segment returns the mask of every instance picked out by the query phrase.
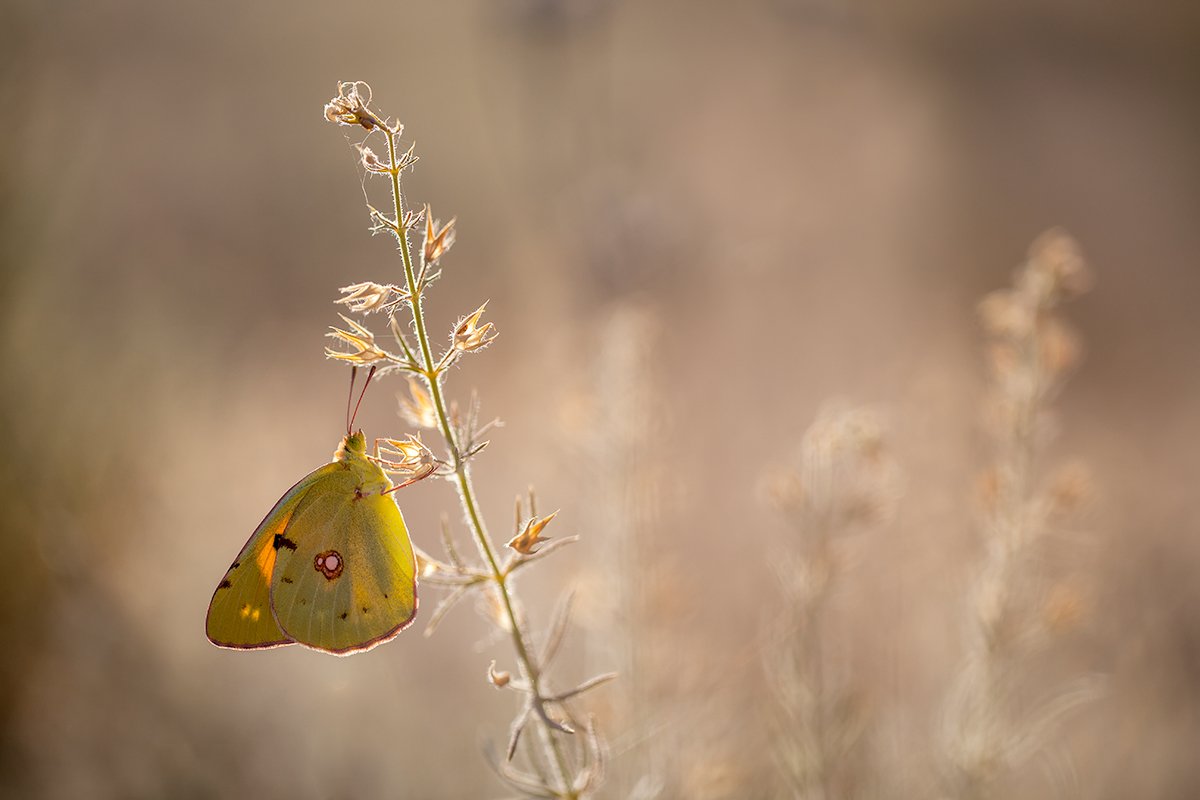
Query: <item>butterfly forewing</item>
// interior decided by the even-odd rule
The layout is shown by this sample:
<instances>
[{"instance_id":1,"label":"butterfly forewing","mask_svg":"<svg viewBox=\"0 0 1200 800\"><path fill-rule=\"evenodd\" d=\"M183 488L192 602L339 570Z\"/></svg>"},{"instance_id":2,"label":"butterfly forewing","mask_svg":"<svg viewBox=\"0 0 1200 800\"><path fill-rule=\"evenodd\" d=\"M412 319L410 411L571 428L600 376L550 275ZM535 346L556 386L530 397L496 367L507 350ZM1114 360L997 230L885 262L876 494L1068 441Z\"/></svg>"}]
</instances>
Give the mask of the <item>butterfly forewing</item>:
<instances>
[{"instance_id":1,"label":"butterfly forewing","mask_svg":"<svg viewBox=\"0 0 1200 800\"><path fill-rule=\"evenodd\" d=\"M360 494L359 480L353 470L343 469L325 476L292 515L281 537L274 539L277 545L270 593L275 619L286 636L310 647L340 655L366 650L393 637L411 622L417 609L414 556L402 516L390 495Z\"/></svg>"},{"instance_id":2,"label":"butterfly forewing","mask_svg":"<svg viewBox=\"0 0 1200 800\"><path fill-rule=\"evenodd\" d=\"M295 485L280 499L255 530L215 590L206 618L206 633L211 642L223 647L249 649L281 646L294 642L278 625L270 609L270 584L276 561L275 537L283 533L311 488L336 465L329 464L311 473Z\"/></svg>"}]
</instances>

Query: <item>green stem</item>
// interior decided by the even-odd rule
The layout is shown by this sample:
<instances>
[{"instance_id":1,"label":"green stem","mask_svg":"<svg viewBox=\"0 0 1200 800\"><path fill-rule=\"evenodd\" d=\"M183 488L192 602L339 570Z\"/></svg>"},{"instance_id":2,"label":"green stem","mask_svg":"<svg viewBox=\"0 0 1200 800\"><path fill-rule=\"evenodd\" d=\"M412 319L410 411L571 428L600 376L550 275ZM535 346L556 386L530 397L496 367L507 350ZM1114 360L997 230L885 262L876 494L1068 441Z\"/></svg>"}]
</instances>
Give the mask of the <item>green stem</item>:
<instances>
[{"instance_id":1,"label":"green stem","mask_svg":"<svg viewBox=\"0 0 1200 800\"><path fill-rule=\"evenodd\" d=\"M471 481L469 467L462 455L454 430L450 423L444 396L441 389L440 373L436 367L423 314L419 289L407 238L395 140L395 136L389 132L387 138L395 215L414 325L424 365L424 374L436 412L440 431L451 452L459 495L479 550L489 568L499 593L519 662L529 682L534 697L541 697L540 672L523 635L507 581L478 508ZM579 795L572 789L565 757L558 741L548 729L546 733L560 778L564 798L575 800Z\"/></svg>"}]
</instances>

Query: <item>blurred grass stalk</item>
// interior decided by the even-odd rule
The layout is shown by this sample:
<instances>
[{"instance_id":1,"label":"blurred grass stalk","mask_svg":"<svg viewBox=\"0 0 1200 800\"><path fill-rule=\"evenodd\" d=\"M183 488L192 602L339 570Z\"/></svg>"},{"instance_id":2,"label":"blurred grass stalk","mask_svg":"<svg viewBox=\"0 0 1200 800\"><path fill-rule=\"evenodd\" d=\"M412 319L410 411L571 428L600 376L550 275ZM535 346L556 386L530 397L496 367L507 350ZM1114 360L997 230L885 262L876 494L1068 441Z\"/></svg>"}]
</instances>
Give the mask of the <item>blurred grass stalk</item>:
<instances>
[{"instance_id":1,"label":"blurred grass stalk","mask_svg":"<svg viewBox=\"0 0 1200 800\"><path fill-rule=\"evenodd\" d=\"M980 480L985 554L969 591L967 658L948 693L941 729L944 752L950 764L949 791L962 800L1007 796L1004 783L1035 754L1045 756L1045 765L1056 763L1048 754L1049 737L1063 716L1096 695L1099 680L1085 675L1050 695L1030 701L1023 696L1029 659L1077 620L1082 605L1077 593L1048 585L1044 554L1048 534L1082 503L1088 491L1086 474L1079 465L1069 465L1043 479L1042 463L1052 431L1049 418L1052 402L1082 355L1081 339L1057 314L1061 304L1090 290L1093 278L1076 242L1061 230L1051 230L1035 240L1011 287L988 295L979 306L980 319L988 338L987 356L992 378L984 416L996 459Z\"/></svg>"},{"instance_id":2,"label":"blurred grass stalk","mask_svg":"<svg viewBox=\"0 0 1200 800\"><path fill-rule=\"evenodd\" d=\"M613 673L601 674L564 691L551 691L547 669L563 643L570 607L569 594L559 606L536 648L515 590L515 572L577 538L568 536L548 544L543 532L557 512L539 518L532 489L526 505L517 499L514 535L507 543L510 553L502 560L487 530L472 484L470 463L488 444L482 437L493 423L480 424L476 397L464 410L446 400L442 384L447 371L463 357L486 348L498 335L491 323L481 322L486 303L459 321L451 332L449 349L435 358L422 306L423 294L440 275L439 260L455 241L454 219L444 225L434 221L427 205L421 212L405 211L400 175L417 160L412 148L402 152L399 141L404 126L381 117L370 108L370 87L360 82L345 82L324 110L328 121L383 134L388 149L385 161L364 145L358 145L361 166L369 176L387 176L391 187L392 217L368 204L373 232L393 235L399 244L405 279L403 285L360 283L344 288L340 302L354 312L385 314L400 354L385 351L366 327L343 315L349 330L334 329L330 336L351 348L350 352L328 349L328 357L377 368L380 375L396 372L408 375L411 399L402 404L402 412L414 425L435 430L445 442L446 458L436 458L418 437L382 440L381 464L410 472L441 475L455 483L467 523L479 552L480 564L469 564L458 554L446 525L443 532L448 561L438 560L418 550L420 580L447 588L448 593L432 614L426 632L430 634L452 606L471 592L481 592L486 615L511 639L519 673L515 676L491 663L486 674L493 686L517 692L522 697L504 755L491 752L488 760L504 782L524 796L576 800L594 794L604 779L605 752L590 716L581 724L567 704L581 694L614 678ZM408 230L423 223L426 236L415 260L408 241ZM414 347L397 321L396 311L407 308ZM522 742L529 770L519 769L513 761ZM521 737L531 725L539 738ZM583 737L572 736L582 727Z\"/></svg>"},{"instance_id":3,"label":"blurred grass stalk","mask_svg":"<svg viewBox=\"0 0 1200 800\"><path fill-rule=\"evenodd\" d=\"M869 408L830 407L824 410L803 436L798 466L777 469L767 477L766 490L770 502L789 522L793 536L774 560L782 595L781 609L765 651L765 670L776 716L772 740L786 795L805 800L830 800L852 797L860 791L864 776L855 761L868 721L861 695L842 665L835 669L834 646L826 621L830 596L847 565L839 539L878 526L891 512L897 484L896 466L887 453L881 421Z\"/></svg>"},{"instance_id":4,"label":"blurred grass stalk","mask_svg":"<svg viewBox=\"0 0 1200 800\"><path fill-rule=\"evenodd\" d=\"M614 659L623 678L610 694L612 719L622 735L614 740L609 785L615 796L637 800L665 796L669 782L682 771L677 759L680 748L672 746L676 734L674 697L665 684L677 680L679 651L666 642L677 614L656 599L662 592L665 566L653 549L658 545L665 466L661 462L666 421L658 406L658 392L654 382L656 354L653 343L661 339L661 323L651 306L627 299L618 302L601 325L590 412L582 443L589 472L587 506L592 509L594 528L600 532L596 557L589 565L591 591L588 600L594 620L587 639L589 670Z\"/></svg>"}]
</instances>

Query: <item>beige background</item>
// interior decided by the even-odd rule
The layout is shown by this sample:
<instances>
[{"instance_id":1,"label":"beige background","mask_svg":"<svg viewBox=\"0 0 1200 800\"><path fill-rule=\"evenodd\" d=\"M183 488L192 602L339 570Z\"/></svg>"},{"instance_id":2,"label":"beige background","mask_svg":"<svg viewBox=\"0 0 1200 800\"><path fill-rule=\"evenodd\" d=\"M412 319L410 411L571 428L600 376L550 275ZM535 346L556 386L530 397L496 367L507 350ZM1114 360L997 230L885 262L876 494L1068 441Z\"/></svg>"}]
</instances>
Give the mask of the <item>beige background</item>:
<instances>
[{"instance_id":1,"label":"beige background","mask_svg":"<svg viewBox=\"0 0 1200 800\"><path fill-rule=\"evenodd\" d=\"M594 696L613 754L611 797L625 793L658 741L677 755L658 772L668 797L775 797L760 635L778 600L768 562L790 535L757 491L766 466L787 459L827 398L869 402L885 409L905 491L892 522L862 537L833 609L839 662L872 696L868 778L880 798L936 795L938 698L960 657L964 595L979 550L971 495L989 455L977 421L985 381L974 304L1006 281L1039 231L1062 224L1081 241L1099 278L1096 290L1067 310L1088 344L1088 358L1061 398L1052 455L1086 460L1099 493L1057 569L1088 587L1086 616L1029 674L1034 690L1070 674L1107 673L1108 692L1065 724L1056 747L1076 765L1068 796L1185 798L1200 795L1200 582L1195 476L1200 472L1200 225L1200 15L1191 3L882 3L863 1L337 3L14 2L4 7L0 245L3 306L4 580L0 582L0 784L13 797L476 797L502 794L480 755L481 741L503 739L516 701L483 681L489 660L512 661L468 603L427 640L418 631L349 661L295 649L243 655L210 647L201 626L210 593L246 536L281 492L331 454L340 433L347 375L320 354L337 287L360 280L398 280L398 262L383 238L371 239L347 132L320 119L337 79L370 80L381 109L401 118L422 159L407 182L410 199L459 218L460 236L428 306L438 335L485 298L502 337L450 378L456 397L478 388L486 412L505 419L477 468L482 503L498 538L508 531L512 496L534 482L559 534L580 533L583 542L530 572L520 590L537 625L561 589L578 586L581 615L561 668L564 682L619 664L631 651L673 654ZM418 485L400 498L418 544L437 551L436 519L456 507L449 485ZM391 383L373 388L360 418L370 435L401 434ZM1024 797L1055 796L1033 764L1015 782ZM613 612L619 597L638 597L636 620Z\"/></svg>"}]
</instances>

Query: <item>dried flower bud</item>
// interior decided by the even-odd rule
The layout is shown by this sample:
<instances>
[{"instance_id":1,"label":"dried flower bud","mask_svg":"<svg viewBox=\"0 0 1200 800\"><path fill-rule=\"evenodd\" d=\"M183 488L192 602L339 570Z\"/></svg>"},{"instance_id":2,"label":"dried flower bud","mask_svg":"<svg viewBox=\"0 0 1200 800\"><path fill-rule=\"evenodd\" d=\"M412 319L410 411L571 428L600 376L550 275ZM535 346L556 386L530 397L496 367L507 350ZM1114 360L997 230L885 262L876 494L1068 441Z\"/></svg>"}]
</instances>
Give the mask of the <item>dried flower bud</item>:
<instances>
[{"instance_id":1,"label":"dried flower bud","mask_svg":"<svg viewBox=\"0 0 1200 800\"><path fill-rule=\"evenodd\" d=\"M355 348L354 352L348 353L336 351L330 348L326 348L325 353L328 358L343 360L359 365L369 365L381 361L390 361L395 359L376 345L373 334L367 329L346 316L338 314L351 329L347 331L332 327L327 336L346 342Z\"/></svg>"},{"instance_id":2,"label":"dried flower bud","mask_svg":"<svg viewBox=\"0 0 1200 800\"><path fill-rule=\"evenodd\" d=\"M361 313L388 311L392 309L406 297L406 292L394 285L382 285L371 282L364 282L340 288L339 291L346 296L335 301L335 303L347 305L352 312Z\"/></svg>"},{"instance_id":3,"label":"dried flower bud","mask_svg":"<svg viewBox=\"0 0 1200 800\"><path fill-rule=\"evenodd\" d=\"M509 672L502 670L496 671L496 661L492 660L488 668L488 679L491 684L497 688L501 688L509 684L512 676Z\"/></svg>"},{"instance_id":4,"label":"dried flower bud","mask_svg":"<svg viewBox=\"0 0 1200 800\"><path fill-rule=\"evenodd\" d=\"M499 335L491 321L480 326L479 322L488 302L484 302L477 310L460 321L456 327L453 336L453 345L455 350L465 353L480 350L490 344Z\"/></svg>"},{"instance_id":5,"label":"dried flower bud","mask_svg":"<svg viewBox=\"0 0 1200 800\"><path fill-rule=\"evenodd\" d=\"M556 515L557 511L543 518L532 517L525 525L523 529L507 543L507 546L522 555L531 555L537 552L539 546L548 541L550 537L543 537L539 535Z\"/></svg>"},{"instance_id":6,"label":"dried flower bud","mask_svg":"<svg viewBox=\"0 0 1200 800\"><path fill-rule=\"evenodd\" d=\"M443 226L440 221L432 219L431 210L427 204L424 210L426 225L423 249L424 263L429 264L436 262L454 243L456 235L454 227L457 218L453 218Z\"/></svg>"},{"instance_id":7,"label":"dried flower bud","mask_svg":"<svg viewBox=\"0 0 1200 800\"><path fill-rule=\"evenodd\" d=\"M360 126L369 132L377 127L383 127L398 135L402 127L398 125L390 127L368 108L371 96L370 86L363 82L341 82L338 86L338 94L325 105L324 115L327 120L336 124L350 126ZM365 89L366 95L365 99L362 93Z\"/></svg>"},{"instance_id":8,"label":"dried flower bud","mask_svg":"<svg viewBox=\"0 0 1200 800\"><path fill-rule=\"evenodd\" d=\"M408 380L410 393L410 399L398 394L402 417L415 426L425 428L434 428L438 425L436 410L429 394L419 380L410 376Z\"/></svg>"}]
</instances>

